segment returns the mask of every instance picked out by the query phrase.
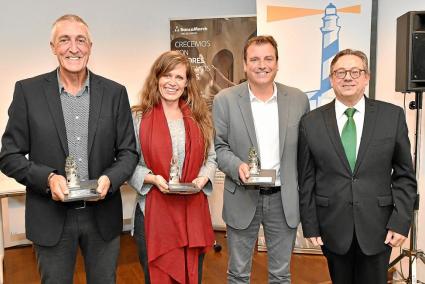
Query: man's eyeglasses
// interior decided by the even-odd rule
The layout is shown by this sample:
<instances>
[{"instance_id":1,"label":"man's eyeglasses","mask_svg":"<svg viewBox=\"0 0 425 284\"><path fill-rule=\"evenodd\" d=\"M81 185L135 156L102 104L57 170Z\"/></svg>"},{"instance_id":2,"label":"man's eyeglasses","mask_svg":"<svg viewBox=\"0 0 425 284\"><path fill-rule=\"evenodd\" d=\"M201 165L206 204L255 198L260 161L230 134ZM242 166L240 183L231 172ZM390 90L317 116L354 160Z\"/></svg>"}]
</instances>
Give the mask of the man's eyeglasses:
<instances>
[{"instance_id":1,"label":"man's eyeglasses","mask_svg":"<svg viewBox=\"0 0 425 284\"><path fill-rule=\"evenodd\" d=\"M347 73L350 73L350 77L353 79L356 79L360 77L362 72L366 72L367 71L362 69L356 68L349 69L351 70L340 69L333 71L334 76L339 79L343 79L346 77Z\"/></svg>"}]
</instances>

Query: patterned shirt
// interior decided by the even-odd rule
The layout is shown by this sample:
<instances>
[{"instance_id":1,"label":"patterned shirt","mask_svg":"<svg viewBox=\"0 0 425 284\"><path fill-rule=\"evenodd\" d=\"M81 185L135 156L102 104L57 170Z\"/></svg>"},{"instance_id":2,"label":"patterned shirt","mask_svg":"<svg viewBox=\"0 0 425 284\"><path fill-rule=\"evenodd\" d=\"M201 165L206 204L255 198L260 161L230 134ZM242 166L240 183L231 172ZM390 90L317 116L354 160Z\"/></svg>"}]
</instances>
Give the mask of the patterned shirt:
<instances>
[{"instance_id":1,"label":"patterned shirt","mask_svg":"<svg viewBox=\"0 0 425 284\"><path fill-rule=\"evenodd\" d=\"M57 72L60 96L66 129L69 155L74 157L77 165L77 170L80 180L89 180L88 165L88 130L89 110L90 104L89 73L80 91L75 96L67 92L60 80L59 68Z\"/></svg>"}]
</instances>

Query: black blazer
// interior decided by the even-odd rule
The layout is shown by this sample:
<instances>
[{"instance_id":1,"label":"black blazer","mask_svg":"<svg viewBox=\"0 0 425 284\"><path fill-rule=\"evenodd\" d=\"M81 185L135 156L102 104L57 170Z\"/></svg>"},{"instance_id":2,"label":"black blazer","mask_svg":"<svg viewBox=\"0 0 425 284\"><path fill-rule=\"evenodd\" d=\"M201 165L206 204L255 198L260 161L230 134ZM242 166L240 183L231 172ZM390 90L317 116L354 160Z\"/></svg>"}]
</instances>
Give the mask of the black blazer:
<instances>
[{"instance_id":1,"label":"black blazer","mask_svg":"<svg viewBox=\"0 0 425 284\"><path fill-rule=\"evenodd\" d=\"M386 250L384 242L388 229L407 236L409 230L417 186L412 164L411 150L404 112L400 107L366 98L364 123L362 135L354 172L352 173L341 142L336 120L334 101L307 114L301 119L298 152L298 169L300 189L300 211L304 237L314 237L321 236L325 247L336 254L345 254L350 246L355 231L361 250L369 256Z\"/></svg>"},{"instance_id":2,"label":"black blazer","mask_svg":"<svg viewBox=\"0 0 425 284\"><path fill-rule=\"evenodd\" d=\"M53 171L65 176L64 166L68 150L67 138L58 85L57 70L32 78L16 82L12 104L9 109L9 119L2 140L2 148L0 154L0 167L1 171L26 186L26 207L25 211L26 233L27 238L40 245L51 246L56 245L62 235L67 208L64 203L53 201L50 194L46 191L48 174ZM88 143L89 175L90 179L96 179L103 175L107 175L111 182L111 187L105 199L97 202L94 208L95 216L99 232L104 240L110 240L122 232L122 206L119 188L132 173L138 160L127 93L125 87L103 77L90 73L90 102L88 136Z\"/></svg>"}]
</instances>

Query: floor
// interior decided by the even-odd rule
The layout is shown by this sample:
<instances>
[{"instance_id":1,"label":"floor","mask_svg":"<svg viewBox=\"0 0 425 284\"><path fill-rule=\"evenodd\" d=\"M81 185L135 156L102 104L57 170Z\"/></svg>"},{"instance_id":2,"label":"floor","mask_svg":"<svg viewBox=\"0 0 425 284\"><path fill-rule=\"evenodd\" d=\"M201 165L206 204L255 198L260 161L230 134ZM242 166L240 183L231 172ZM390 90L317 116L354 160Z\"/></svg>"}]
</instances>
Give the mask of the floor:
<instances>
[{"instance_id":1,"label":"floor","mask_svg":"<svg viewBox=\"0 0 425 284\"><path fill-rule=\"evenodd\" d=\"M25 284L40 283L40 279L38 275L35 256L31 246L7 248L5 252L4 269L4 274L5 284ZM292 274L292 283L297 284L331 284L327 268L326 259L321 255L294 254L292 258L291 272ZM142 270L139 263L137 254L136 245L132 237L128 233L123 233L121 240L121 248L117 273L117 283L121 284L144 283ZM227 246L224 232L216 232L216 238L218 243L222 246L222 250L218 252L211 251L207 253L204 264L203 283L208 284L226 283L227 251ZM267 254L263 252L255 252L253 260L253 266L251 279L251 283L267 283ZM84 271L83 260L79 254L74 275L74 284L81 284L86 283Z\"/></svg>"}]
</instances>

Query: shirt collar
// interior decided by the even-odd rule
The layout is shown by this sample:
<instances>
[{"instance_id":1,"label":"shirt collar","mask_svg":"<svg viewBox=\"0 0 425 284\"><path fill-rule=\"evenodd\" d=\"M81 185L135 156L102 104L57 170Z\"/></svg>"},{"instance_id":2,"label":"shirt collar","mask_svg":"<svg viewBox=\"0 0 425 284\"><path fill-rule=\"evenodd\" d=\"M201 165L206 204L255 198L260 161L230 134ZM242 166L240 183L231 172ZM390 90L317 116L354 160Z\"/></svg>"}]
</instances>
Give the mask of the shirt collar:
<instances>
[{"instance_id":1,"label":"shirt collar","mask_svg":"<svg viewBox=\"0 0 425 284\"><path fill-rule=\"evenodd\" d=\"M89 70L87 70L87 77L81 89L82 90L87 90L87 92L89 92L90 74ZM65 91L63 84L61 82L60 77L59 68L57 68L57 77L59 89L59 93L62 94L63 91ZM85 93L83 92L79 92L79 94Z\"/></svg>"},{"instance_id":2,"label":"shirt collar","mask_svg":"<svg viewBox=\"0 0 425 284\"><path fill-rule=\"evenodd\" d=\"M273 93L271 97L265 102L264 103L270 102L277 99L277 87L274 81L273 83ZM252 102L256 101L260 101L253 93L250 88L249 83L248 84L248 88L250 100Z\"/></svg>"},{"instance_id":3,"label":"shirt collar","mask_svg":"<svg viewBox=\"0 0 425 284\"><path fill-rule=\"evenodd\" d=\"M336 98L335 101L335 111L337 119L341 118L348 107L341 102ZM352 107L356 109L356 113L364 114L365 110L365 99L363 95L362 98Z\"/></svg>"}]
</instances>

